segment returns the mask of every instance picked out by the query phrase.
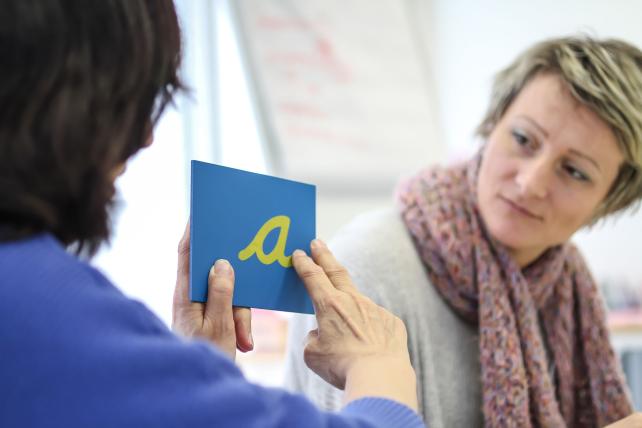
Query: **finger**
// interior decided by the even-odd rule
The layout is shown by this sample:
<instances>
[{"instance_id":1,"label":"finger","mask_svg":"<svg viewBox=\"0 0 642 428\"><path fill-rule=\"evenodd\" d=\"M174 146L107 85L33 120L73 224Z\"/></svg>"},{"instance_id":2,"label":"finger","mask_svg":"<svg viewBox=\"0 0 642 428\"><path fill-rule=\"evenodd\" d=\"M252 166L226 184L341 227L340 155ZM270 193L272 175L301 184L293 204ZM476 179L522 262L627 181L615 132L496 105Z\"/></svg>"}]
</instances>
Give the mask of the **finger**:
<instances>
[{"instance_id":1,"label":"finger","mask_svg":"<svg viewBox=\"0 0 642 428\"><path fill-rule=\"evenodd\" d=\"M178 249L177 272L177 279L173 297L174 301L174 307L185 307L202 304L191 302L189 296L189 279L190 267L189 263L190 255L190 221L188 220L182 237L179 242Z\"/></svg>"},{"instance_id":2,"label":"finger","mask_svg":"<svg viewBox=\"0 0 642 428\"><path fill-rule=\"evenodd\" d=\"M356 289L348 272L343 265L338 262L325 243L319 239L316 239L311 242L311 252L313 260L322 268L333 286L342 291L355 291Z\"/></svg>"},{"instance_id":3,"label":"finger","mask_svg":"<svg viewBox=\"0 0 642 428\"><path fill-rule=\"evenodd\" d=\"M208 278L208 295L204 315L208 318L216 321L215 325L228 325L229 322L233 327L233 313L232 306L234 287L234 273L232 268L227 260L219 259L210 270Z\"/></svg>"},{"instance_id":4,"label":"finger","mask_svg":"<svg viewBox=\"0 0 642 428\"><path fill-rule=\"evenodd\" d=\"M302 251L297 249L293 253L292 258L292 262L296 272L303 282L313 303L316 312L318 303L322 301L327 295L335 290L332 284L321 267L315 264L313 260Z\"/></svg>"},{"instance_id":5,"label":"finger","mask_svg":"<svg viewBox=\"0 0 642 428\"><path fill-rule=\"evenodd\" d=\"M304 338L303 341L304 348L306 347L312 342L318 339L319 333L318 328L310 331L308 333Z\"/></svg>"},{"instance_id":6,"label":"finger","mask_svg":"<svg viewBox=\"0 0 642 428\"><path fill-rule=\"evenodd\" d=\"M307 366L311 369L309 357L314 354L319 345L319 329L315 329L308 332L308 333L304 338L302 343L303 347L304 360Z\"/></svg>"},{"instance_id":7,"label":"finger","mask_svg":"<svg viewBox=\"0 0 642 428\"><path fill-rule=\"evenodd\" d=\"M179 241L178 250L179 255L185 255L189 256L190 249L190 220L189 218L186 224L183 235ZM188 256L187 261L189 264L189 258Z\"/></svg>"},{"instance_id":8,"label":"finger","mask_svg":"<svg viewBox=\"0 0 642 428\"><path fill-rule=\"evenodd\" d=\"M251 351L254 347L251 329L251 309L246 307L233 307L233 315L235 326L237 347L240 351L245 352Z\"/></svg>"}]
</instances>

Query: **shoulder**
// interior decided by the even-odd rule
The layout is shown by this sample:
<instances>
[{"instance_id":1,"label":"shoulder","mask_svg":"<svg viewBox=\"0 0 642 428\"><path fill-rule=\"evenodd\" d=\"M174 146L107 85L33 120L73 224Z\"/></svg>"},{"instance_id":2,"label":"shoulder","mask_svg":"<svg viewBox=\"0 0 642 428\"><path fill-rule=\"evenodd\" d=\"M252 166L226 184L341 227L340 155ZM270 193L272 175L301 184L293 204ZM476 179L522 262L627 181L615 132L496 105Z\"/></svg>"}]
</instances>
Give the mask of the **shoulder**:
<instances>
[{"instance_id":1,"label":"shoulder","mask_svg":"<svg viewBox=\"0 0 642 428\"><path fill-rule=\"evenodd\" d=\"M329 244L331 249L339 261L346 266L357 282L363 279L376 279L376 282L384 282L392 272L416 273L421 272L423 277L423 268L418 256L413 242L399 213L393 207L364 213L356 217L349 223L338 231Z\"/></svg>"},{"instance_id":2,"label":"shoulder","mask_svg":"<svg viewBox=\"0 0 642 428\"><path fill-rule=\"evenodd\" d=\"M394 208L390 207L364 213L357 216L338 231L331 241L334 250L339 252L349 250L353 251L358 250L365 250L369 248L387 248L396 247L408 243L412 246L412 242L400 215Z\"/></svg>"},{"instance_id":3,"label":"shoulder","mask_svg":"<svg viewBox=\"0 0 642 428\"><path fill-rule=\"evenodd\" d=\"M353 281L358 289L376 302L405 320L421 315L426 304L442 304L430 283L420 256L399 212L393 206L360 214L341 229L337 233L329 243L330 248L339 262L347 269Z\"/></svg>"},{"instance_id":4,"label":"shoulder","mask_svg":"<svg viewBox=\"0 0 642 428\"><path fill-rule=\"evenodd\" d=\"M68 337L78 337L103 323L107 325L116 321L139 323L147 318L148 311L139 303L129 299L97 270L70 253L50 235L42 235L28 240L0 245L0 275L3 285L0 289L0 306L2 312L13 325L6 323L0 328L0 333L5 333L8 328L23 328L35 337L40 334L50 337L56 334L64 335L73 331ZM159 327L155 320L151 324L147 321L148 327L156 331ZM57 329L51 332L47 324L53 322L57 322Z\"/></svg>"},{"instance_id":5,"label":"shoulder","mask_svg":"<svg viewBox=\"0 0 642 428\"><path fill-rule=\"evenodd\" d=\"M11 364L18 367L25 361L32 361L42 367L53 368L49 360L58 358L64 361L74 355L88 365L99 362L105 364L101 359L104 354L119 352L125 347L130 346L140 337L172 337L167 327L141 303L128 298L98 271L85 262L70 254L51 236L43 235L29 240L0 245L0 311L3 315L3 322L0 326L0 339L12 357ZM47 344L48 352L32 353L33 348ZM50 375L65 372L60 369L50 371Z\"/></svg>"},{"instance_id":6,"label":"shoulder","mask_svg":"<svg viewBox=\"0 0 642 428\"><path fill-rule=\"evenodd\" d=\"M99 275L95 273L84 263L74 256L68 253L62 245L51 236L44 234L20 241L0 244L0 273L3 285L0 289L0 304L10 313L19 307L24 311L34 310L38 312L60 310L64 309L95 289L87 285L100 282Z\"/></svg>"},{"instance_id":7,"label":"shoulder","mask_svg":"<svg viewBox=\"0 0 642 428\"><path fill-rule=\"evenodd\" d=\"M8 243L0 243L0 273L5 284L1 292L8 294L15 294L26 296L35 293L41 296L54 292L63 293L65 288L71 288L70 293L91 291L85 284L90 283L104 287L110 285L108 280L94 268L74 255L67 252L63 246L50 235L42 234L25 240ZM118 293L117 289L109 286L110 291Z\"/></svg>"}]
</instances>

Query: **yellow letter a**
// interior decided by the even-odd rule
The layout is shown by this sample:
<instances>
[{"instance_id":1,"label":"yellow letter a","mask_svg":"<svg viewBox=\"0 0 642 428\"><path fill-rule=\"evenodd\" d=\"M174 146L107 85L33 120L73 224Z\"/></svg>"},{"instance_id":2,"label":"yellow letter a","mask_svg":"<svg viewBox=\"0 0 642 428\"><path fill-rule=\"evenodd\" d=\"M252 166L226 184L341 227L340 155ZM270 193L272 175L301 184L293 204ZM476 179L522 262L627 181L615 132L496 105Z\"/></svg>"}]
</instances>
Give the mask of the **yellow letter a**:
<instances>
[{"instance_id":1,"label":"yellow letter a","mask_svg":"<svg viewBox=\"0 0 642 428\"><path fill-rule=\"evenodd\" d=\"M242 262L248 259L254 254L256 254L260 262L267 265L271 264L278 260L280 265L286 268L292 267L291 256L285 256L285 247L290 224L290 219L286 216L280 215L271 218L261 227L249 245L238 253L238 257ZM276 244L274 248L270 253L266 255L263 248L264 241L270 232L276 228L280 228L279 236Z\"/></svg>"}]
</instances>

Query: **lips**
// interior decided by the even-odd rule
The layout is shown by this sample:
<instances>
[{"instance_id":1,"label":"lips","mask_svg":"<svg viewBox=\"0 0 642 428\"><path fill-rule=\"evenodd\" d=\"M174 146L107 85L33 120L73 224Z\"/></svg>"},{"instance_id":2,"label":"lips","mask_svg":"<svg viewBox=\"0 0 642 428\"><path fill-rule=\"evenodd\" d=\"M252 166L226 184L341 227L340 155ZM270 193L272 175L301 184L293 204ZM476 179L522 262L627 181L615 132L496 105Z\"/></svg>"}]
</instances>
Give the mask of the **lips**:
<instances>
[{"instance_id":1,"label":"lips","mask_svg":"<svg viewBox=\"0 0 642 428\"><path fill-rule=\"evenodd\" d=\"M528 217L536 220L543 221L543 218L533 213L524 207L518 204L510 199L500 195L499 198L512 208L514 210Z\"/></svg>"}]
</instances>

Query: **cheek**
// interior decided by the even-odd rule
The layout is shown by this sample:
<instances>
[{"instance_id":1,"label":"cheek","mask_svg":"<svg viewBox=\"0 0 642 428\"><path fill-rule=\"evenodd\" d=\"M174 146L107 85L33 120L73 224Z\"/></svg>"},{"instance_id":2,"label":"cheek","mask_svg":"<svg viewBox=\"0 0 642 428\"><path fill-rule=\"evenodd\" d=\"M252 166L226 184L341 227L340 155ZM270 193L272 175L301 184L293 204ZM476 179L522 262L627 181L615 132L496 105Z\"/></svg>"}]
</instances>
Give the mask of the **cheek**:
<instances>
[{"instance_id":1,"label":"cheek","mask_svg":"<svg viewBox=\"0 0 642 428\"><path fill-rule=\"evenodd\" d=\"M494 196L504 187L508 186L514 178L518 167L510 160L495 154L487 159L485 158L479 173L478 182L478 195L482 198L488 198Z\"/></svg>"},{"instance_id":2,"label":"cheek","mask_svg":"<svg viewBox=\"0 0 642 428\"><path fill-rule=\"evenodd\" d=\"M584 192L566 192L561 189L555 195L554 201L555 213L552 217L558 219L557 223L570 235L585 225L591 220L599 205L601 199L592 194L588 194Z\"/></svg>"},{"instance_id":3,"label":"cheek","mask_svg":"<svg viewBox=\"0 0 642 428\"><path fill-rule=\"evenodd\" d=\"M497 194L501 192L502 187L506 187L501 183L505 180L502 173L497 168L501 166L501 162L493 162L495 159L485 159L480 169L477 184L477 201L481 216L488 226L492 226L497 215L496 202L497 204Z\"/></svg>"},{"instance_id":4,"label":"cheek","mask_svg":"<svg viewBox=\"0 0 642 428\"><path fill-rule=\"evenodd\" d=\"M490 190L493 186L492 185L493 180L490 173L491 169L487 159L484 159L482 164L480 168L477 183L477 196L478 202L483 211L484 207L489 196Z\"/></svg>"},{"instance_id":5,"label":"cheek","mask_svg":"<svg viewBox=\"0 0 642 428\"><path fill-rule=\"evenodd\" d=\"M556 243L563 242L570 238L573 234L583 227L589 224L603 199L601 189L587 187L583 188L563 182L557 182L550 200L550 213L548 225L551 235L550 240Z\"/></svg>"}]
</instances>

